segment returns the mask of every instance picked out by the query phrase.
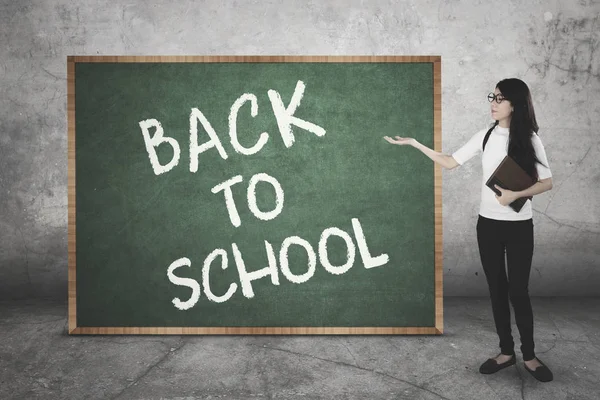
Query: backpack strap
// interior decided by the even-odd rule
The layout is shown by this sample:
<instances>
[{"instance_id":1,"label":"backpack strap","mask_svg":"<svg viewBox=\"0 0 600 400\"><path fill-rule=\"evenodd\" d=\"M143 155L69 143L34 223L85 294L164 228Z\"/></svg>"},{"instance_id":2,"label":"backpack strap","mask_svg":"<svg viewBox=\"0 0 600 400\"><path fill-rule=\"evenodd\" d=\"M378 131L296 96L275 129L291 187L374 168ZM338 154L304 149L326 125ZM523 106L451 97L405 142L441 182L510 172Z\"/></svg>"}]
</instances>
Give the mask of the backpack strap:
<instances>
[{"instance_id":1,"label":"backpack strap","mask_svg":"<svg viewBox=\"0 0 600 400\"><path fill-rule=\"evenodd\" d=\"M497 125L494 125L488 130L484 138L483 142L482 151L486 150L485 149L485 147L491 133L496 126Z\"/></svg>"}]
</instances>

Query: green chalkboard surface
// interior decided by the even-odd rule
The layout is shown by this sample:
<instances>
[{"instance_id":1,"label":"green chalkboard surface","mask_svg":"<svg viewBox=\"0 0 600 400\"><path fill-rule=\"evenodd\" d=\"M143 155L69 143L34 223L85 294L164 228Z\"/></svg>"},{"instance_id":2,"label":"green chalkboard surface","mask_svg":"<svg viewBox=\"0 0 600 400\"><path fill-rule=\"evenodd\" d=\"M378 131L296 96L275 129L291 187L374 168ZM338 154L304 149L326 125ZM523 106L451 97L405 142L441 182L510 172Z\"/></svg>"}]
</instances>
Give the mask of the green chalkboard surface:
<instances>
[{"instance_id":1,"label":"green chalkboard surface","mask_svg":"<svg viewBox=\"0 0 600 400\"><path fill-rule=\"evenodd\" d=\"M441 246L441 174L430 160L412 148L389 145L382 136L411 136L430 148L441 148L440 57L69 57L69 324L71 333L294 333L442 333Z\"/></svg>"}]
</instances>

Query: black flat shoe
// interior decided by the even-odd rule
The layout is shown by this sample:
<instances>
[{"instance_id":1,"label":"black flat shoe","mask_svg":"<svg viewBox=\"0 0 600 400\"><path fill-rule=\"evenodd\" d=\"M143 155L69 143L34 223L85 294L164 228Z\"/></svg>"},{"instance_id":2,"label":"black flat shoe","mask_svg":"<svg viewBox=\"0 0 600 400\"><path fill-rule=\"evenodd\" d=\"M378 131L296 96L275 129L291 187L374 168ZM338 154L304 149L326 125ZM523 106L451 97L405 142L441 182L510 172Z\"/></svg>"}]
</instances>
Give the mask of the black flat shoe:
<instances>
[{"instance_id":1,"label":"black flat shoe","mask_svg":"<svg viewBox=\"0 0 600 400\"><path fill-rule=\"evenodd\" d=\"M542 365L538 367L534 370L529 369L525 363L524 364L525 369L535 378L539 381L544 382L548 382L553 380L553 375L549 368L538 358L537 359Z\"/></svg>"},{"instance_id":2,"label":"black flat shoe","mask_svg":"<svg viewBox=\"0 0 600 400\"><path fill-rule=\"evenodd\" d=\"M516 364L516 355L513 354L511 359L503 363L498 364L495 359L490 358L483 363L479 368L479 372L483 374L491 374L499 371L500 370L510 366Z\"/></svg>"}]
</instances>

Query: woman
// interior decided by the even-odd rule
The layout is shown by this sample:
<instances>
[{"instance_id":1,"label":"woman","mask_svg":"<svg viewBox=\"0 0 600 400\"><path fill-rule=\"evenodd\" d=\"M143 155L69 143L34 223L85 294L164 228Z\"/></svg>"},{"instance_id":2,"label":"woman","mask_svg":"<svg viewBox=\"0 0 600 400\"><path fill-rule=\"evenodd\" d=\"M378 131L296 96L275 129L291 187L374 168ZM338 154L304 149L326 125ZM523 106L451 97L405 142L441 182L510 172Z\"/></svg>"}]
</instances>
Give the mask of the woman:
<instances>
[{"instance_id":1,"label":"woman","mask_svg":"<svg viewBox=\"0 0 600 400\"><path fill-rule=\"evenodd\" d=\"M484 374L493 373L516 363L511 327L509 299L513 306L517 326L520 334L521 348L525 368L538 380L545 382L553 379L552 371L535 357L533 335L533 316L528 290L528 284L534 245L531 201L527 201L520 211L516 212L508 205L520 197L530 197L552 189L552 177L543 145L537 133L538 129L529 89L523 81L513 78L499 81L494 92L487 95L491 105L491 115L495 122L490 129L484 129L478 132L465 144L450 156L433 150L410 138L396 136L396 140L384 137L390 144L409 145L418 149L435 162L447 169L452 169L464 163L482 151L483 173L480 208L476 231L481 261L488 284L496 330L500 340L499 346L501 351L495 358L490 358L481 365L480 372ZM484 184L507 153L530 175L536 179L536 183L525 190L516 192L498 187L499 196ZM508 267L508 278L505 269L505 253Z\"/></svg>"}]
</instances>

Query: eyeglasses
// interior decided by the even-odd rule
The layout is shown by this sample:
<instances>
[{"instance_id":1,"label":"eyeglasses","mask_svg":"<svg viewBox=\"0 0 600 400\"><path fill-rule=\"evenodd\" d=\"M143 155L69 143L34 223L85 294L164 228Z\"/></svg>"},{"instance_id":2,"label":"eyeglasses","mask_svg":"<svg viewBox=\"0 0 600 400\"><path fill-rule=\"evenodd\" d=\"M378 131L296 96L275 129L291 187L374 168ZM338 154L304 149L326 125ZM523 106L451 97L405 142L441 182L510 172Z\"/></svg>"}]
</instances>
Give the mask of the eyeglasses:
<instances>
[{"instance_id":1,"label":"eyeglasses","mask_svg":"<svg viewBox=\"0 0 600 400\"><path fill-rule=\"evenodd\" d=\"M487 98L490 103L494 101L494 100L499 104L504 100L506 99L500 94L497 95L493 93L489 93L487 97Z\"/></svg>"}]
</instances>

